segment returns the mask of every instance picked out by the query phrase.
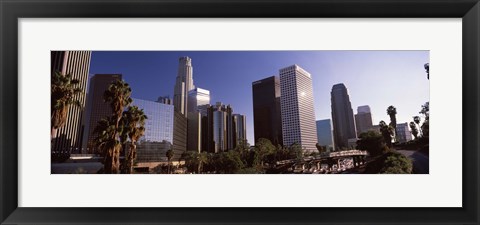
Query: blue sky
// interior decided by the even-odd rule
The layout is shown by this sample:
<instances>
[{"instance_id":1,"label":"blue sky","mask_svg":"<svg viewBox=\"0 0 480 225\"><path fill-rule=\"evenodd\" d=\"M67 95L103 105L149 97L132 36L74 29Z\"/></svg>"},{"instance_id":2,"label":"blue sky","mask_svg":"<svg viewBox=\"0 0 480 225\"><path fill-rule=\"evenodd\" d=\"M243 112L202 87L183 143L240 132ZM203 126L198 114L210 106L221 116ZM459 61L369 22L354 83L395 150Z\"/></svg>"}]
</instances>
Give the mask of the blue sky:
<instances>
[{"instance_id":1,"label":"blue sky","mask_svg":"<svg viewBox=\"0 0 480 225\"><path fill-rule=\"evenodd\" d=\"M132 97L148 100L156 100L158 96L168 95L173 98L173 92L178 65L178 58L184 56L192 57L193 71L193 77L195 86L209 90L211 95L211 105L218 101L232 106L235 113L247 115L247 135L249 143L254 144L253 135L252 82L261 79L278 74L279 69L296 64L312 74L316 120L331 118L330 92L333 85L337 83L344 83L349 91L353 110L355 114L359 105L370 105L374 124L378 124L380 120L390 121L385 109L390 105L394 105L397 109L397 123L412 122L412 116L418 115L422 104L429 101L429 84L423 65L429 61L429 51L423 51L143 51L139 52L131 51L93 51L92 56L90 74L103 73L122 73L124 80L132 86Z\"/></svg>"}]
</instances>

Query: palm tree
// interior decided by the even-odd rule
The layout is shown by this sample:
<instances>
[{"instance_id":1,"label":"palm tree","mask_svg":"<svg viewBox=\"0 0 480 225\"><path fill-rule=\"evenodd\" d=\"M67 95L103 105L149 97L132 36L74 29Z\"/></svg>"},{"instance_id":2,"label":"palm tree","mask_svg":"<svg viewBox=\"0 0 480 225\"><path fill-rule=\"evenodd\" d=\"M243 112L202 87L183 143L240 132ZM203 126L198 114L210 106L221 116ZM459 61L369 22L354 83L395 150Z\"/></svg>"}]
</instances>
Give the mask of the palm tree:
<instances>
[{"instance_id":1,"label":"palm tree","mask_svg":"<svg viewBox=\"0 0 480 225\"><path fill-rule=\"evenodd\" d=\"M97 153L104 157L104 173L112 173L114 165L114 161L110 158L113 157L113 152L117 146L115 139L111 139L112 135L113 135L117 132L115 128L114 121L110 116L105 119L100 120L94 130L94 134L96 134L95 143L98 152Z\"/></svg>"},{"instance_id":2,"label":"palm tree","mask_svg":"<svg viewBox=\"0 0 480 225\"><path fill-rule=\"evenodd\" d=\"M396 131L396 124L397 126L396 116L397 112L395 107L392 105L387 108L387 113L390 117L390 126L392 126L394 131L393 136L394 140L396 135L396 133L395 135Z\"/></svg>"},{"instance_id":3,"label":"palm tree","mask_svg":"<svg viewBox=\"0 0 480 225\"><path fill-rule=\"evenodd\" d=\"M410 126L412 134L414 135L415 139L416 140L418 136L418 129L415 123L416 122L410 122L409 126Z\"/></svg>"},{"instance_id":4,"label":"palm tree","mask_svg":"<svg viewBox=\"0 0 480 225\"><path fill-rule=\"evenodd\" d=\"M420 128L420 126L421 118L419 116L415 116L413 117L414 121L418 128ZM421 128L420 131L420 136L422 133L421 132Z\"/></svg>"},{"instance_id":5,"label":"palm tree","mask_svg":"<svg viewBox=\"0 0 480 225\"><path fill-rule=\"evenodd\" d=\"M427 74L427 79L429 79L429 63L425 63L427 64L424 64L424 67Z\"/></svg>"},{"instance_id":6,"label":"palm tree","mask_svg":"<svg viewBox=\"0 0 480 225\"><path fill-rule=\"evenodd\" d=\"M120 163L119 159L120 155L121 143L119 140L120 133L122 132L120 128L120 121L122 118L125 107L129 105L133 101L130 97L131 93L131 90L129 86L125 81L121 80L117 80L109 86L109 87L104 93L104 98L105 102L109 102L113 112L111 119L111 122L114 127L114 132L111 133L109 138L111 143L105 151L105 173L119 173Z\"/></svg>"},{"instance_id":7,"label":"palm tree","mask_svg":"<svg viewBox=\"0 0 480 225\"><path fill-rule=\"evenodd\" d=\"M383 120L379 122L380 130L380 131L388 147L391 147L392 145L393 127L389 125L387 125Z\"/></svg>"},{"instance_id":8,"label":"palm tree","mask_svg":"<svg viewBox=\"0 0 480 225\"><path fill-rule=\"evenodd\" d=\"M79 80L72 78L71 74L65 74L65 75L57 71L51 74L51 139L53 139L56 133L56 130L60 128L65 125L67 118L67 114L70 106L81 106L80 101L75 97L84 91L78 86Z\"/></svg>"},{"instance_id":9,"label":"palm tree","mask_svg":"<svg viewBox=\"0 0 480 225\"><path fill-rule=\"evenodd\" d=\"M174 153L172 149L171 149L166 152L166 156L168 160L168 171L169 169L168 173L170 173L170 164L172 157L173 159Z\"/></svg>"},{"instance_id":10,"label":"palm tree","mask_svg":"<svg viewBox=\"0 0 480 225\"><path fill-rule=\"evenodd\" d=\"M144 135L145 131L145 121L147 118L142 109L140 109L136 106L130 106L127 111L123 112L124 132L121 132L126 134L130 140L128 157L125 160L125 173L129 174L133 173L133 163L136 156L136 144L140 137Z\"/></svg>"}]
</instances>

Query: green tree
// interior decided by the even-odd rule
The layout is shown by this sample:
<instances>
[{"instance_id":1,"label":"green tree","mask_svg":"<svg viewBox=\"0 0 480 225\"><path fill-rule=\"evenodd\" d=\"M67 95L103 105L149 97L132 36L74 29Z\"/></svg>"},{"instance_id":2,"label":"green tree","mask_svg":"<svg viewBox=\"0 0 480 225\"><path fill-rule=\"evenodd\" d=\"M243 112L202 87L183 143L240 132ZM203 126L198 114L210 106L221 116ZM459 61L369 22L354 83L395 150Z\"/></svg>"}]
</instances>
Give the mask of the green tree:
<instances>
[{"instance_id":1,"label":"green tree","mask_svg":"<svg viewBox=\"0 0 480 225\"><path fill-rule=\"evenodd\" d=\"M392 146L392 138L394 133L394 129L392 126L388 125L382 120L379 124L380 128L380 131L386 144L389 148Z\"/></svg>"},{"instance_id":2,"label":"green tree","mask_svg":"<svg viewBox=\"0 0 480 225\"><path fill-rule=\"evenodd\" d=\"M320 154L326 151L326 146L323 146L318 143L316 143L316 147L318 151L319 154L320 152Z\"/></svg>"},{"instance_id":3,"label":"green tree","mask_svg":"<svg viewBox=\"0 0 480 225\"><path fill-rule=\"evenodd\" d=\"M104 159L103 160L104 167L103 172L106 173L112 173L115 162L113 158L114 157L113 152L116 150L114 149L122 147L118 144L117 145L118 140L112 138L117 132L115 125L115 119L111 117L106 117L108 118L101 119L97 124L94 130L94 134L96 134L94 142L97 148L97 152L96 153L101 155Z\"/></svg>"},{"instance_id":4,"label":"green tree","mask_svg":"<svg viewBox=\"0 0 480 225\"><path fill-rule=\"evenodd\" d=\"M129 174L133 173L133 169L134 161L136 157L136 144L140 137L144 135L145 131L145 121L147 118L142 109L140 109L136 106L130 106L127 111L123 112L123 133L127 135L130 140L129 151L128 157L125 158L125 173Z\"/></svg>"},{"instance_id":5,"label":"green tree","mask_svg":"<svg viewBox=\"0 0 480 225\"><path fill-rule=\"evenodd\" d=\"M418 133L419 133L416 125L415 122L411 121L413 122L410 122L409 127L410 125L411 132L414 136L415 137L415 141L418 137Z\"/></svg>"},{"instance_id":6,"label":"green tree","mask_svg":"<svg viewBox=\"0 0 480 225\"><path fill-rule=\"evenodd\" d=\"M260 138L256 143L255 148L255 152L254 165L258 167L262 167L264 166L264 162L269 158L267 157L274 154L276 149L274 145L270 142L270 140L264 138Z\"/></svg>"},{"instance_id":7,"label":"green tree","mask_svg":"<svg viewBox=\"0 0 480 225\"><path fill-rule=\"evenodd\" d=\"M208 164L208 156L206 152L203 152L195 154L197 155L198 171L199 175L202 171L203 167L207 162Z\"/></svg>"},{"instance_id":8,"label":"green tree","mask_svg":"<svg viewBox=\"0 0 480 225\"><path fill-rule=\"evenodd\" d=\"M413 170L413 164L411 160L405 156L401 154L396 152L391 152L393 153L388 154L385 161L384 160L384 165L382 169L381 168L380 173L389 174L411 174Z\"/></svg>"},{"instance_id":9,"label":"green tree","mask_svg":"<svg viewBox=\"0 0 480 225\"><path fill-rule=\"evenodd\" d=\"M422 137L429 138L429 102L426 102L422 107L421 111L419 113L424 115L425 117L424 122L421 127L422 135Z\"/></svg>"},{"instance_id":10,"label":"green tree","mask_svg":"<svg viewBox=\"0 0 480 225\"><path fill-rule=\"evenodd\" d=\"M379 133L375 131L366 131L368 132L364 132L359 135L359 140L357 140L357 149L361 150L365 150L369 152L371 156L375 156L380 155L388 151L388 147L387 147L383 136Z\"/></svg>"},{"instance_id":11,"label":"green tree","mask_svg":"<svg viewBox=\"0 0 480 225\"><path fill-rule=\"evenodd\" d=\"M397 124L396 117L397 112L396 108L392 105L387 108L387 114L389 115L390 119L390 126L393 127L393 137L395 141L396 133L396 128Z\"/></svg>"},{"instance_id":12,"label":"green tree","mask_svg":"<svg viewBox=\"0 0 480 225\"><path fill-rule=\"evenodd\" d=\"M413 119L415 123L417 126L417 128L421 128L420 127L421 118L418 116L414 116ZM420 135L422 135L421 130L420 131ZM418 132L418 129L417 130Z\"/></svg>"},{"instance_id":13,"label":"green tree","mask_svg":"<svg viewBox=\"0 0 480 225\"><path fill-rule=\"evenodd\" d=\"M71 74L63 74L57 71L51 74L51 139L53 139L57 130L65 125L67 118L68 111L70 106L81 106L80 102L77 96L84 91L78 86L80 80L72 79Z\"/></svg>"},{"instance_id":14,"label":"green tree","mask_svg":"<svg viewBox=\"0 0 480 225\"><path fill-rule=\"evenodd\" d=\"M114 127L112 132L109 134L108 141L106 141L107 145L104 145L105 156L104 161L104 173L118 173L120 169L120 155L121 145L120 134L122 133L122 129L120 126L120 122L123 116L123 110L133 101L130 97L131 91L129 84L122 80L118 80L113 82L109 87L104 93L103 97L105 102L108 102L113 111L112 115L109 119L109 125Z\"/></svg>"},{"instance_id":15,"label":"green tree","mask_svg":"<svg viewBox=\"0 0 480 225\"><path fill-rule=\"evenodd\" d=\"M304 152L301 146L297 143L293 143L289 148L289 152L290 158L293 158L297 160L297 161L301 161L303 160Z\"/></svg>"}]
</instances>

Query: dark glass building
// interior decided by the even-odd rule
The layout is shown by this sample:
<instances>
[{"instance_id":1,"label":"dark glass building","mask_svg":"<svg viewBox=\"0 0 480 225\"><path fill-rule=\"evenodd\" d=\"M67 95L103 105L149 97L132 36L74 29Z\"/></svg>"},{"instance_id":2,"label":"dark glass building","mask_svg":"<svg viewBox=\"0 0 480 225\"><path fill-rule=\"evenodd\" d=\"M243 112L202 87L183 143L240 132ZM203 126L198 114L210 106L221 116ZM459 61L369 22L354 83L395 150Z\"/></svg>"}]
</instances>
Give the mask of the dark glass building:
<instances>
[{"instance_id":1,"label":"dark glass building","mask_svg":"<svg viewBox=\"0 0 480 225\"><path fill-rule=\"evenodd\" d=\"M136 106L141 109L142 109L147 118L145 122L145 130L144 134L137 143L137 162L166 162L167 160L166 153L171 147L173 141L174 105L165 104L157 102L133 98L132 106Z\"/></svg>"},{"instance_id":2,"label":"dark glass building","mask_svg":"<svg viewBox=\"0 0 480 225\"><path fill-rule=\"evenodd\" d=\"M348 91L344 84L340 83L341 84L336 84L332 87L331 96L332 119L333 123L334 142L336 150L340 150L349 148L349 139L351 143L352 141L357 138L356 134L356 130L354 117L353 112L350 101Z\"/></svg>"},{"instance_id":3,"label":"dark glass building","mask_svg":"<svg viewBox=\"0 0 480 225\"><path fill-rule=\"evenodd\" d=\"M253 101L254 137L256 142L261 138L269 139L274 145L278 144L283 145L282 122L281 118L280 99L281 94L280 89L280 82L278 77L272 76L252 83Z\"/></svg>"},{"instance_id":4,"label":"dark glass building","mask_svg":"<svg viewBox=\"0 0 480 225\"><path fill-rule=\"evenodd\" d=\"M104 93L108 88L114 81L123 79L121 74L95 74L90 80L88 96L87 107L87 115L84 132L85 134L89 134L84 137L84 146L87 146L86 153L96 153L94 141L96 137L94 130L100 120L108 117L112 115L112 110L110 105L105 102L103 97Z\"/></svg>"}]
</instances>

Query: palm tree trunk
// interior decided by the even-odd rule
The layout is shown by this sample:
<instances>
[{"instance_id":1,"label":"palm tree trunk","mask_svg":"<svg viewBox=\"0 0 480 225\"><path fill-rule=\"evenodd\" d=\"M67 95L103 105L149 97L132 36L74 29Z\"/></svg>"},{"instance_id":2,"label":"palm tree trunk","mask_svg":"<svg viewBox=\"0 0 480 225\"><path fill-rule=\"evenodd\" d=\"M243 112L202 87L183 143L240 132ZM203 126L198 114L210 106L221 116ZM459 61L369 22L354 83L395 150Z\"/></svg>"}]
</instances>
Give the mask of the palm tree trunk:
<instances>
[{"instance_id":1,"label":"palm tree trunk","mask_svg":"<svg viewBox=\"0 0 480 225\"><path fill-rule=\"evenodd\" d=\"M53 139L56 135L56 130L58 129L55 129L52 125L51 132L51 140L53 140Z\"/></svg>"},{"instance_id":2,"label":"palm tree trunk","mask_svg":"<svg viewBox=\"0 0 480 225\"><path fill-rule=\"evenodd\" d=\"M130 145L130 150L128 156L127 167L126 169L128 174L132 174L133 172L133 167L134 155L136 151L136 145L132 142Z\"/></svg>"}]
</instances>

